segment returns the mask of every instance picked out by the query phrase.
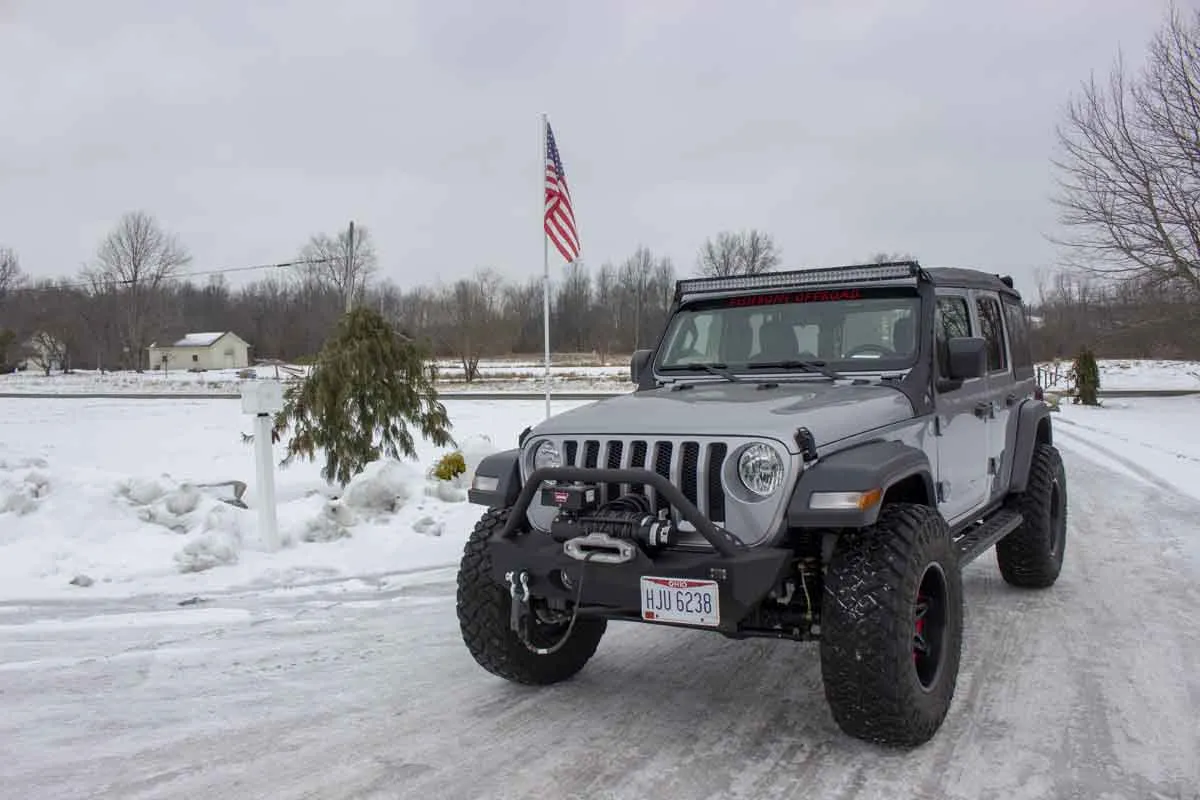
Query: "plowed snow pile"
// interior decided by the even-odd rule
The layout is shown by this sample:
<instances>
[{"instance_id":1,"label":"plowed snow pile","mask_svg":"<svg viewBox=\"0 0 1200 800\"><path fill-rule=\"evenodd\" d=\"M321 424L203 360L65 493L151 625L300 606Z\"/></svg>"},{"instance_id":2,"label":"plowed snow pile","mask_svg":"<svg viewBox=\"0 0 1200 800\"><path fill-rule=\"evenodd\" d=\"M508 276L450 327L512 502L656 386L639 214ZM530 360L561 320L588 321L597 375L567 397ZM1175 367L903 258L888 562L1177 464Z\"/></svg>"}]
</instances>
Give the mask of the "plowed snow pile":
<instances>
[{"instance_id":1,"label":"plowed snow pile","mask_svg":"<svg viewBox=\"0 0 1200 800\"><path fill-rule=\"evenodd\" d=\"M392 460L373 462L342 490L317 483L299 491L282 491L277 510L281 547L273 550L259 531L256 509L232 505L233 491L168 475L127 475L74 466L64 459L35 457L0 458L0 591L7 596L37 596L82 588L98 592L187 591L262 582L285 583L351 572L374 573L454 562L461 552L462 543L480 509L466 504L466 490L480 458L496 449L487 436L468 436L459 440L468 471L447 482L432 477L430 464Z\"/></svg>"}]
</instances>

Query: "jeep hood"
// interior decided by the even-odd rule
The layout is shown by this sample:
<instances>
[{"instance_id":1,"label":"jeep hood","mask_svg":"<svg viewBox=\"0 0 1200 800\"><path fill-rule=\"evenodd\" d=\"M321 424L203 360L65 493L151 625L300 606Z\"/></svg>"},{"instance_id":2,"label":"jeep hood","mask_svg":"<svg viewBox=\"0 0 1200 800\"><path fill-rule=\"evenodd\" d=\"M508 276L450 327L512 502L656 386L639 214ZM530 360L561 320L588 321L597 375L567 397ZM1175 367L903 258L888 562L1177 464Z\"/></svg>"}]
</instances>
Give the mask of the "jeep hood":
<instances>
[{"instance_id":1,"label":"jeep hood","mask_svg":"<svg viewBox=\"0 0 1200 800\"><path fill-rule=\"evenodd\" d=\"M798 427L809 428L819 447L866 430L877 428L912 418L915 412L907 396L893 386L811 382L780 382L777 387L760 389L757 381L733 383L703 381L677 392L668 387L608 398L554 416L535 426L532 434L574 437L603 436L764 436L778 439L794 452L798 449L793 436Z\"/></svg>"}]
</instances>

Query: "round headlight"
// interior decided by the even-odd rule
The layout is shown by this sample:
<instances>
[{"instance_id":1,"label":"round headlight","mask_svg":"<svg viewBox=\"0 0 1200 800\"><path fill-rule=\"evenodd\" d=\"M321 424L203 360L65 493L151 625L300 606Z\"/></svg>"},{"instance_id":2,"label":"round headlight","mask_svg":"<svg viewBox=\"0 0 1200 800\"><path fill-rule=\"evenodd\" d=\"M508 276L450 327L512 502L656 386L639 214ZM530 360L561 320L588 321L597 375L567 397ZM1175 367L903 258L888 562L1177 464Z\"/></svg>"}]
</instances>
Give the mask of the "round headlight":
<instances>
[{"instance_id":1,"label":"round headlight","mask_svg":"<svg viewBox=\"0 0 1200 800\"><path fill-rule=\"evenodd\" d=\"M534 451L533 464L535 470L548 467L556 467L561 466L562 462L561 455L558 449L552 442L547 440L539 443Z\"/></svg>"},{"instance_id":2,"label":"round headlight","mask_svg":"<svg viewBox=\"0 0 1200 800\"><path fill-rule=\"evenodd\" d=\"M764 444L752 444L741 453L737 466L739 479L749 491L761 497L767 497L780 489L784 479L784 465L780 457L774 449Z\"/></svg>"}]
</instances>

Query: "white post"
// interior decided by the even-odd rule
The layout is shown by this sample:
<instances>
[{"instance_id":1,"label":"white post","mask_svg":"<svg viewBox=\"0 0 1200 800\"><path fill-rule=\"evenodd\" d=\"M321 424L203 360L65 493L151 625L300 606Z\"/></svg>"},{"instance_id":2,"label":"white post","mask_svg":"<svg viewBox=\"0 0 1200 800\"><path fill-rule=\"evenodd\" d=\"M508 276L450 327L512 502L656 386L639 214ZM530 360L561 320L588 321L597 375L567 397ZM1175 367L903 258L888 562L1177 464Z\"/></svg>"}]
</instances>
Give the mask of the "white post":
<instances>
[{"instance_id":1,"label":"white post","mask_svg":"<svg viewBox=\"0 0 1200 800\"><path fill-rule=\"evenodd\" d=\"M541 114L541 175L540 194L541 224L543 244L543 265L544 269L543 282L544 342L544 359L545 405L547 418L551 417L551 375L550 336L550 280L548 246L548 236L545 230L545 176L548 153L547 142L548 123L546 114Z\"/></svg>"},{"instance_id":2,"label":"white post","mask_svg":"<svg viewBox=\"0 0 1200 800\"><path fill-rule=\"evenodd\" d=\"M280 547L276 510L274 479L274 462L272 438L272 416L283 408L283 388L281 382L266 380L247 380L242 385L241 396L243 413L254 416L254 443L256 459L256 488L257 516L261 538L266 548L272 552Z\"/></svg>"},{"instance_id":3,"label":"white post","mask_svg":"<svg viewBox=\"0 0 1200 800\"><path fill-rule=\"evenodd\" d=\"M256 415L254 432L257 467L257 516L262 539L268 550L273 551L280 547L277 523L274 478L274 461L272 441L272 419L270 414L261 413Z\"/></svg>"}]
</instances>

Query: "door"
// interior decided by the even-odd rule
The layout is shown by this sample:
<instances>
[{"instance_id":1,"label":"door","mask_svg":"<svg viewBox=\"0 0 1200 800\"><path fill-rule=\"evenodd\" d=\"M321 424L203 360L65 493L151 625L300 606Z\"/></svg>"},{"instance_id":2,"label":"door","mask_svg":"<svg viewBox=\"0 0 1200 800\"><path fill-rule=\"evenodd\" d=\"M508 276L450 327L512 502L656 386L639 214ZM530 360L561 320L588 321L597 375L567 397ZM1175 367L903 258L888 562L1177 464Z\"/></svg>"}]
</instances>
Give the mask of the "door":
<instances>
[{"instance_id":1,"label":"door","mask_svg":"<svg viewBox=\"0 0 1200 800\"><path fill-rule=\"evenodd\" d=\"M940 434L937 439L937 476L939 496L939 509L951 526L966 519L987 503L990 488L987 471L989 454L988 397L987 379L982 377L964 381L959 388L937 392L935 399ZM948 377L948 338L977 335L968 292L943 291L938 291L935 324L935 379Z\"/></svg>"},{"instance_id":2,"label":"door","mask_svg":"<svg viewBox=\"0 0 1200 800\"><path fill-rule=\"evenodd\" d=\"M976 291L974 295L974 303L981 334L987 343L987 373L986 377L989 413L987 423L988 434L987 461L988 500L992 499L1003 493L1005 482L1001 480L1002 467L1006 460L1007 436L1013 405L1016 400L1008 343L1005 336L1003 319L999 296L994 292Z\"/></svg>"}]
</instances>

